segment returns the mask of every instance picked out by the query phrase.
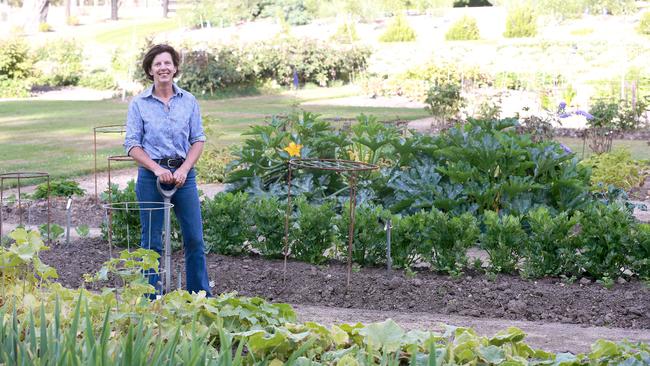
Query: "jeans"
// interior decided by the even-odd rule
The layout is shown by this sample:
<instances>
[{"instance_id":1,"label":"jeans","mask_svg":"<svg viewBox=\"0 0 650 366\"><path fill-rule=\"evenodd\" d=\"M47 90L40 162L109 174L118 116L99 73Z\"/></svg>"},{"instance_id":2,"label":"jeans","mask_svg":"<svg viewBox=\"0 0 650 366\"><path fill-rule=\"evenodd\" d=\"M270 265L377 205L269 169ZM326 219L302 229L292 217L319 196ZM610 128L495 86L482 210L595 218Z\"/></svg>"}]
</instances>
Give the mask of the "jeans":
<instances>
[{"instance_id":1,"label":"jeans","mask_svg":"<svg viewBox=\"0 0 650 366\"><path fill-rule=\"evenodd\" d=\"M174 212L180 224L184 250L185 262L186 286L187 291L192 292L205 291L208 296L212 296L210 290L206 264L205 248L200 204L196 182L196 170L191 169L183 186L178 189L171 199ZM163 250L163 243L162 236L164 216L164 210L159 209L155 210L140 210L140 216L142 229L141 236L141 247L154 250L160 254L162 260ZM143 167L139 167L136 188L136 195L141 207L146 207L146 202L164 202L156 186L156 177L154 173ZM160 276L154 273L149 275L149 281L156 289L160 291ZM172 189L173 186L162 185L163 189Z\"/></svg>"}]
</instances>

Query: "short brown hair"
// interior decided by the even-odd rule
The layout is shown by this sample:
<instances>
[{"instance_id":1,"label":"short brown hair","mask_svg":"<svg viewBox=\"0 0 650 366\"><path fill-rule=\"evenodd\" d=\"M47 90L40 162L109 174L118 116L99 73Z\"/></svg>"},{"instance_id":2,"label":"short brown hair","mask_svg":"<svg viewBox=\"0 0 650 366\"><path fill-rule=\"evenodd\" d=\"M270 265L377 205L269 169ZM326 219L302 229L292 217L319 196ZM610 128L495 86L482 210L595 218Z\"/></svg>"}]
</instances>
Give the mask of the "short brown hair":
<instances>
[{"instance_id":1,"label":"short brown hair","mask_svg":"<svg viewBox=\"0 0 650 366\"><path fill-rule=\"evenodd\" d=\"M147 53L146 53L142 62L142 65L144 72L148 79L153 81L153 77L150 73L152 66L153 61L155 57L161 54L166 52L170 54L175 68L176 68L176 73L172 76L174 77L181 72L179 67L180 61L180 57L178 52L171 46L164 44L157 44L150 48Z\"/></svg>"}]
</instances>

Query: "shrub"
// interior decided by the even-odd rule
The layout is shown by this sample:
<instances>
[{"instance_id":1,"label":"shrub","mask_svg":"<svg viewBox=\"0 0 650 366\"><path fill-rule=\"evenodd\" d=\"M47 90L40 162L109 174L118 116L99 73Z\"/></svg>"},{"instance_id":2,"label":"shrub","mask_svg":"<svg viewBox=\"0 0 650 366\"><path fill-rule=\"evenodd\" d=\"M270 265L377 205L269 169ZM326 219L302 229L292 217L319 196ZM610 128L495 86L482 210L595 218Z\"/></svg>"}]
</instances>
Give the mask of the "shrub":
<instances>
[{"instance_id":1,"label":"shrub","mask_svg":"<svg viewBox=\"0 0 650 366\"><path fill-rule=\"evenodd\" d=\"M331 40L338 43L347 44L353 43L359 41L359 36L358 36L355 24L351 22L343 22L337 29L335 34L331 38Z\"/></svg>"},{"instance_id":2,"label":"shrub","mask_svg":"<svg viewBox=\"0 0 650 366\"><path fill-rule=\"evenodd\" d=\"M197 176L200 183L221 183L225 181L227 173L226 172L228 164L232 161L234 157L231 153L229 148L221 148L212 146L208 146L195 166L197 172Z\"/></svg>"},{"instance_id":3,"label":"shrub","mask_svg":"<svg viewBox=\"0 0 650 366\"><path fill-rule=\"evenodd\" d=\"M64 39L51 42L37 50L37 61L35 65L41 74L38 81L39 84L53 86L62 86L77 85L82 76L83 72L82 61L83 63L83 50L82 45L73 40Z\"/></svg>"},{"instance_id":4,"label":"shrub","mask_svg":"<svg viewBox=\"0 0 650 366\"><path fill-rule=\"evenodd\" d=\"M588 159L582 161L580 164L591 168L592 172L591 177L591 184L592 190L604 190L609 184L624 190L630 190L631 188L640 186L645 181L645 177L640 173L644 167L640 162L633 160L630 152L625 149L618 149L608 153L598 154L590 156Z\"/></svg>"},{"instance_id":5,"label":"shrub","mask_svg":"<svg viewBox=\"0 0 650 366\"><path fill-rule=\"evenodd\" d=\"M475 18L468 16L464 16L453 24L448 31L445 36L446 40L453 41L476 40L480 39L480 34L478 26Z\"/></svg>"},{"instance_id":6,"label":"shrub","mask_svg":"<svg viewBox=\"0 0 650 366\"><path fill-rule=\"evenodd\" d=\"M206 247L208 251L226 255L237 255L244 253L244 243L252 239L253 236L250 228L252 223L247 211L248 199L248 194L244 193L219 193L211 199L207 198L203 201L202 210Z\"/></svg>"},{"instance_id":7,"label":"shrub","mask_svg":"<svg viewBox=\"0 0 650 366\"><path fill-rule=\"evenodd\" d=\"M634 272L642 279L650 280L650 224L645 223L637 225L637 233L635 236L637 244L631 252L632 256L632 267Z\"/></svg>"},{"instance_id":8,"label":"shrub","mask_svg":"<svg viewBox=\"0 0 650 366\"><path fill-rule=\"evenodd\" d=\"M410 42L416 40L416 34L412 27L408 23L407 19L402 15L398 15L394 20L388 27L384 33L380 36L379 41L382 42Z\"/></svg>"},{"instance_id":9,"label":"shrub","mask_svg":"<svg viewBox=\"0 0 650 366\"><path fill-rule=\"evenodd\" d=\"M420 257L420 253L427 253L428 255L425 260L430 259L430 254L432 250L432 243L425 237L430 223L428 219L427 214L423 209L411 215L405 216L393 221L393 236L391 250L392 261L394 266L400 268L409 268L413 266Z\"/></svg>"},{"instance_id":10,"label":"shrub","mask_svg":"<svg viewBox=\"0 0 650 366\"><path fill-rule=\"evenodd\" d=\"M636 246L635 231L636 226L635 219L624 205L617 203L606 204L596 201L587 206L579 222L581 229L579 236L580 244L580 263L587 275L597 279L615 279L623 273L626 269L630 269L630 259L631 253Z\"/></svg>"},{"instance_id":11,"label":"shrub","mask_svg":"<svg viewBox=\"0 0 650 366\"><path fill-rule=\"evenodd\" d=\"M480 233L477 221L473 214L467 213L457 216L436 210L432 210L433 221L429 229L429 235L432 241L433 254L430 262L433 268L441 272L452 274L458 274L467 264L467 250L477 242Z\"/></svg>"},{"instance_id":12,"label":"shrub","mask_svg":"<svg viewBox=\"0 0 650 366\"><path fill-rule=\"evenodd\" d=\"M352 261L361 265L377 265L386 262L386 233L384 230L384 224L391 216L391 212L379 206L363 203L357 206L355 217L355 224L353 238L353 242ZM337 223L340 249L338 251L347 257L348 249L350 214L349 213L349 201L343 206L343 212Z\"/></svg>"},{"instance_id":13,"label":"shrub","mask_svg":"<svg viewBox=\"0 0 650 366\"><path fill-rule=\"evenodd\" d=\"M80 86L98 90L113 90L117 88L117 84L112 74L104 70L94 70L89 73L83 74L78 84Z\"/></svg>"},{"instance_id":14,"label":"shrub","mask_svg":"<svg viewBox=\"0 0 650 366\"><path fill-rule=\"evenodd\" d=\"M70 26L78 26L80 23L79 19L77 16L71 15L66 20L66 24Z\"/></svg>"},{"instance_id":15,"label":"shrub","mask_svg":"<svg viewBox=\"0 0 650 366\"><path fill-rule=\"evenodd\" d=\"M296 199L295 206L297 208L296 215L297 215L293 221L291 233L291 256L299 260L314 264L322 264L327 258L325 252L330 249L334 248L335 244L336 233L333 224L333 219L335 215L334 202L330 201L320 205L312 205L303 197Z\"/></svg>"},{"instance_id":16,"label":"shrub","mask_svg":"<svg viewBox=\"0 0 650 366\"><path fill-rule=\"evenodd\" d=\"M0 98L20 98L29 97L33 82L32 79L9 79L4 75L0 75Z\"/></svg>"},{"instance_id":17,"label":"shrub","mask_svg":"<svg viewBox=\"0 0 650 366\"><path fill-rule=\"evenodd\" d=\"M429 89L426 100L425 99L426 108L431 114L444 120L447 120L456 117L460 111L464 103L464 99L461 95L461 89L460 85L453 83L444 83L442 84L436 84Z\"/></svg>"},{"instance_id":18,"label":"shrub","mask_svg":"<svg viewBox=\"0 0 650 366\"><path fill-rule=\"evenodd\" d=\"M284 256L285 237L284 237L286 210L286 202L282 202L275 196L254 197L249 203L248 213L254 225L253 233L254 233L251 243L253 248L259 251L261 255L271 258L280 258Z\"/></svg>"},{"instance_id":19,"label":"shrub","mask_svg":"<svg viewBox=\"0 0 650 366\"><path fill-rule=\"evenodd\" d=\"M481 247L487 251L490 261L490 269L494 272L512 273L516 270L517 264L521 256L521 244L528 238L522 227L521 222L519 217L507 214L501 216L496 212L487 210L484 214L484 219L485 231L481 238Z\"/></svg>"},{"instance_id":20,"label":"shrub","mask_svg":"<svg viewBox=\"0 0 650 366\"><path fill-rule=\"evenodd\" d=\"M70 197L74 195L82 196L85 194L85 190L79 187L79 183L75 181L67 180L62 180L60 181L54 181L50 182L49 187L49 193L51 197ZM43 199L47 198L48 194L48 183L42 183L37 186L36 190L32 196L36 199Z\"/></svg>"},{"instance_id":21,"label":"shrub","mask_svg":"<svg viewBox=\"0 0 650 366\"><path fill-rule=\"evenodd\" d=\"M41 22L40 24L39 22L38 31L41 32L50 32L52 31L52 27L49 23L45 22Z\"/></svg>"},{"instance_id":22,"label":"shrub","mask_svg":"<svg viewBox=\"0 0 650 366\"><path fill-rule=\"evenodd\" d=\"M578 246L577 234L574 230L579 219L579 215L571 215L565 211L554 216L547 207L541 206L529 212L525 220L529 230L529 237L517 245L522 246L522 255L524 259L522 274L527 277L540 277L566 275L570 277L579 273Z\"/></svg>"},{"instance_id":23,"label":"shrub","mask_svg":"<svg viewBox=\"0 0 650 366\"><path fill-rule=\"evenodd\" d=\"M642 99L637 100L636 103L631 103L625 100L617 101L609 99L600 99L590 108L589 113L594 117L588 122L591 127L606 128L617 130L632 130L638 128L641 122L641 118L643 114L648 106Z\"/></svg>"},{"instance_id":24,"label":"shrub","mask_svg":"<svg viewBox=\"0 0 650 366\"><path fill-rule=\"evenodd\" d=\"M507 38L513 38L534 37L537 33L537 29L536 18L532 9L524 7L519 7L509 11L506 21L506 29L504 35Z\"/></svg>"},{"instance_id":25,"label":"shrub","mask_svg":"<svg viewBox=\"0 0 650 366\"><path fill-rule=\"evenodd\" d=\"M11 38L4 41L0 41L0 79L3 77L7 79L25 79L32 75L33 61L29 53L29 46L25 41L19 38Z\"/></svg>"},{"instance_id":26,"label":"shrub","mask_svg":"<svg viewBox=\"0 0 650 366\"><path fill-rule=\"evenodd\" d=\"M364 47L334 46L313 40L283 39L264 41L241 46L222 45L217 48L198 51L182 50L184 60L183 73L178 82L183 87L197 94L213 94L222 88L236 86L255 86L267 80L274 80L281 85L292 85L294 78L294 69L300 83L315 83L322 86L337 80L348 82L358 73L365 69L370 51ZM138 76L143 80L144 74Z\"/></svg>"},{"instance_id":27,"label":"shrub","mask_svg":"<svg viewBox=\"0 0 650 366\"><path fill-rule=\"evenodd\" d=\"M650 11L645 11L641 17L637 30L640 34L646 35L650 35Z\"/></svg>"}]
</instances>

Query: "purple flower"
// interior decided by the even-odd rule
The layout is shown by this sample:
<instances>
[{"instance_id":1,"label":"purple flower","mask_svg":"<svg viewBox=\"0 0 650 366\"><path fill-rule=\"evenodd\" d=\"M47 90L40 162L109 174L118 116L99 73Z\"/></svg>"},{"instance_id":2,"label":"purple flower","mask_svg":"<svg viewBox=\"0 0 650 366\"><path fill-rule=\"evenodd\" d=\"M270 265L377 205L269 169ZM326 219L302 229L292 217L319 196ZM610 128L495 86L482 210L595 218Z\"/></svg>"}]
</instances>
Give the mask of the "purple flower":
<instances>
[{"instance_id":1,"label":"purple flower","mask_svg":"<svg viewBox=\"0 0 650 366\"><path fill-rule=\"evenodd\" d=\"M562 143L560 143L561 148L567 153L572 153L572 151L569 147Z\"/></svg>"},{"instance_id":2,"label":"purple flower","mask_svg":"<svg viewBox=\"0 0 650 366\"><path fill-rule=\"evenodd\" d=\"M581 110L577 110L575 113L575 114L583 116L588 120L591 120L595 117L589 113L585 111Z\"/></svg>"},{"instance_id":3,"label":"purple flower","mask_svg":"<svg viewBox=\"0 0 650 366\"><path fill-rule=\"evenodd\" d=\"M559 117L562 118L567 118L571 116L571 114L569 113L565 113L567 112L559 114Z\"/></svg>"},{"instance_id":4,"label":"purple flower","mask_svg":"<svg viewBox=\"0 0 650 366\"><path fill-rule=\"evenodd\" d=\"M563 101L559 103L559 108L560 110L564 110L565 109L567 105L566 102Z\"/></svg>"}]
</instances>

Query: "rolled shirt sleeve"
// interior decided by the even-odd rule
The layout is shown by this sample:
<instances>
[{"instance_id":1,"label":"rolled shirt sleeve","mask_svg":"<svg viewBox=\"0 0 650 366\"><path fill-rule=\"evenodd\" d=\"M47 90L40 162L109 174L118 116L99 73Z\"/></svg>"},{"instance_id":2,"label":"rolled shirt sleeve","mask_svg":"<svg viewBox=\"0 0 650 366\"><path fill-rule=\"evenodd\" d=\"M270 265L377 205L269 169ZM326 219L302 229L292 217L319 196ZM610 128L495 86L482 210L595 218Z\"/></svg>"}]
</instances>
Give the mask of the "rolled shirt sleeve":
<instances>
[{"instance_id":1,"label":"rolled shirt sleeve","mask_svg":"<svg viewBox=\"0 0 650 366\"><path fill-rule=\"evenodd\" d=\"M127 156L133 147L143 147L142 143L143 133L143 120L137 104L133 100L129 105L127 116L126 127L126 132L124 146Z\"/></svg>"},{"instance_id":2,"label":"rolled shirt sleeve","mask_svg":"<svg viewBox=\"0 0 650 366\"><path fill-rule=\"evenodd\" d=\"M202 120L198 103L194 98L194 107L190 117L189 126L190 127L189 140L190 145L191 145L197 142L206 141L206 137L202 125Z\"/></svg>"}]
</instances>

